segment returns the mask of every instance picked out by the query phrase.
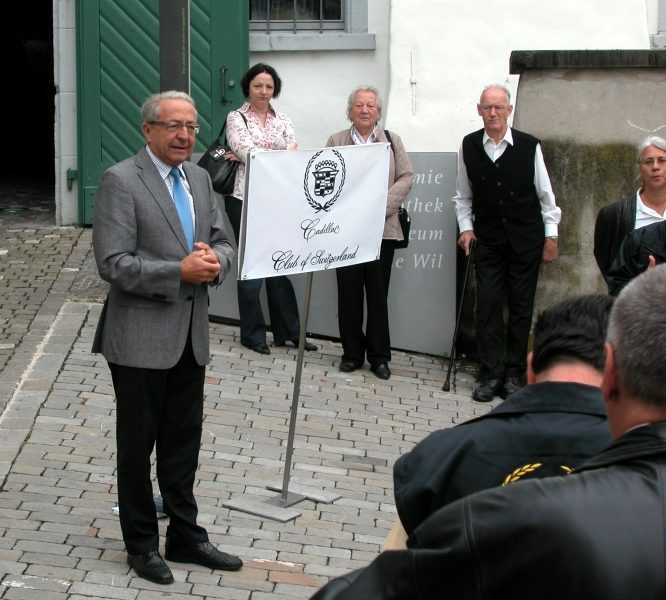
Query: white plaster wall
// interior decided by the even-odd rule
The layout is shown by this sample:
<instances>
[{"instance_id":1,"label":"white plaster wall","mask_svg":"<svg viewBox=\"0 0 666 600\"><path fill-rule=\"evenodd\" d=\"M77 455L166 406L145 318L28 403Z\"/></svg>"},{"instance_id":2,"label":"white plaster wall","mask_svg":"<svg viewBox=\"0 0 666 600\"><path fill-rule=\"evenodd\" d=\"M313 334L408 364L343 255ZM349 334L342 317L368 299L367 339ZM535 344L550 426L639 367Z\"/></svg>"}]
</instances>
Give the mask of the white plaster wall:
<instances>
[{"instance_id":1,"label":"white plaster wall","mask_svg":"<svg viewBox=\"0 0 666 600\"><path fill-rule=\"evenodd\" d=\"M55 172L56 224L65 225L78 223L78 191L77 182L74 182L71 191L67 189L66 173L68 169L77 169L76 60L75 0L53 0L54 66L55 100Z\"/></svg>"},{"instance_id":2,"label":"white plaster wall","mask_svg":"<svg viewBox=\"0 0 666 600\"><path fill-rule=\"evenodd\" d=\"M300 149L324 147L329 135L350 125L346 117L347 97L354 87L365 84L375 85L385 96L388 85L388 62L389 0L368 0L368 32L375 34L376 47L374 51L265 52L250 53L250 65L260 62L267 62L277 70L283 82L283 87L280 98L275 103L276 107L290 116L294 123Z\"/></svg>"},{"instance_id":3,"label":"white plaster wall","mask_svg":"<svg viewBox=\"0 0 666 600\"><path fill-rule=\"evenodd\" d=\"M658 24L659 8L660 0L646 0L647 18L648 25L648 29L650 34L657 34L659 30Z\"/></svg>"},{"instance_id":4,"label":"white plaster wall","mask_svg":"<svg viewBox=\"0 0 666 600\"><path fill-rule=\"evenodd\" d=\"M518 77L508 75L511 50L569 49L650 49L649 15L646 0L559 0L547 3L523 0L423 0L417 3L406 0L393 0L390 18L390 56L391 78L386 118L391 127L400 133L410 151L457 151L463 135L482 126L475 105L485 84L497 82L506 84L515 93Z\"/></svg>"}]
</instances>

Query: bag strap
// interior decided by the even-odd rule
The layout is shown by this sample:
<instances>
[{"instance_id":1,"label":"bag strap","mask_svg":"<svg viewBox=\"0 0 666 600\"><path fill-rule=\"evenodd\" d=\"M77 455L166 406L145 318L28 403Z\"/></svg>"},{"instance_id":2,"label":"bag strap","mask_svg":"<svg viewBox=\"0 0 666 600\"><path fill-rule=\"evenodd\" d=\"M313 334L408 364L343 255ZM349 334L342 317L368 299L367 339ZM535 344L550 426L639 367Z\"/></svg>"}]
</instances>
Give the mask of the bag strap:
<instances>
[{"instance_id":1,"label":"bag strap","mask_svg":"<svg viewBox=\"0 0 666 600\"><path fill-rule=\"evenodd\" d=\"M395 155L395 151L392 139L390 134L388 130L386 128L384 131L385 135L391 146L391 149L394 155Z\"/></svg>"},{"instance_id":2,"label":"bag strap","mask_svg":"<svg viewBox=\"0 0 666 600\"><path fill-rule=\"evenodd\" d=\"M226 119L225 119L217 137L219 143L222 138L223 133L225 132L226 124ZM248 125L247 119L244 114L239 111L234 111L237 112L241 116L247 129ZM226 141L226 136L225 139Z\"/></svg>"},{"instance_id":3,"label":"bag strap","mask_svg":"<svg viewBox=\"0 0 666 600\"><path fill-rule=\"evenodd\" d=\"M226 119L225 119L221 128L217 136L218 144L222 138L223 133L224 134L226 127Z\"/></svg>"}]
</instances>

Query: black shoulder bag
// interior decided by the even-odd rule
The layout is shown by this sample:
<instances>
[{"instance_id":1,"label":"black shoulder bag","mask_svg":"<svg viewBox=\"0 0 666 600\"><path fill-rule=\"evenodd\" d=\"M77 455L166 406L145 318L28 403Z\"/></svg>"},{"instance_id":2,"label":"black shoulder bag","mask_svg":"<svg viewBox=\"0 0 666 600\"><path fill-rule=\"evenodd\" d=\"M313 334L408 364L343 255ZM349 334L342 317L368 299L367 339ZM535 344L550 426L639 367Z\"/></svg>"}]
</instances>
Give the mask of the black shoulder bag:
<instances>
[{"instance_id":1,"label":"black shoulder bag","mask_svg":"<svg viewBox=\"0 0 666 600\"><path fill-rule=\"evenodd\" d=\"M399 222L403 235L404 240L395 240L395 248L404 248L408 247L409 241L409 235L411 227L411 219L405 207L401 206L398 211L398 216ZM390 134L388 130L384 130L385 135L391 146L391 148L395 156L394 146Z\"/></svg>"},{"instance_id":2,"label":"black shoulder bag","mask_svg":"<svg viewBox=\"0 0 666 600\"><path fill-rule=\"evenodd\" d=\"M198 162L198 165L206 170L211 177L213 189L218 193L222 195L229 195L233 193L235 178L239 163L237 161L225 160L225 155L230 149L227 143L225 132L226 124L226 118L215 141L202 156ZM247 128L247 121L246 116L239 112L245 123Z\"/></svg>"}]
</instances>

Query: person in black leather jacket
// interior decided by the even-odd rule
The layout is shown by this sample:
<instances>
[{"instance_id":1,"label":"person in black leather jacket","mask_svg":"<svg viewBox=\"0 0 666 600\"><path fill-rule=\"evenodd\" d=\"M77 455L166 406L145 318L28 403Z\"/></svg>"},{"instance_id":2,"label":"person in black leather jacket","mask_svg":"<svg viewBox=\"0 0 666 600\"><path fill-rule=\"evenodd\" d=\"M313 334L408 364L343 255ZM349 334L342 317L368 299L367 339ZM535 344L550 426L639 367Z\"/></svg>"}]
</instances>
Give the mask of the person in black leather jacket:
<instances>
[{"instance_id":1,"label":"person in black leather jacket","mask_svg":"<svg viewBox=\"0 0 666 600\"><path fill-rule=\"evenodd\" d=\"M635 194L625 197L601 208L596 218L594 234L594 255L599 268L610 289L612 283L608 277L608 273L619 250L621 243L630 232L663 220L666 207L666 140L656 136L649 136L638 146L637 153L638 177L642 185Z\"/></svg>"},{"instance_id":2,"label":"person in black leather jacket","mask_svg":"<svg viewBox=\"0 0 666 600\"><path fill-rule=\"evenodd\" d=\"M433 512L445 505L477 491L526 479L565 474L598 452L611 441L600 387L603 373L606 329L613 298L603 293L573 297L546 309L539 316L534 327L533 348L527 359L527 386L515 392L492 411L455 427L435 431L396 461L394 468L394 491L397 513L408 535Z\"/></svg>"},{"instance_id":3,"label":"person in black leather jacket","mask_svg":"<svg viewBox=\"0 0 666 600\"><path fill-rule=\"evenodd\" d=\"M334 580L314 595L312 600L371 600L444 598L498 600L556 600L578 598L590 600L664 599L666 589L666 371L662 366L666 336L666 266L658 266L638 276L621 292L612 309L607 337L605 367L602 387L613 443L571 475L519 482L513 485L479 492L438 510L415 531L406 550L384 552L367 567Z\"/></svg>"}]
</instances>

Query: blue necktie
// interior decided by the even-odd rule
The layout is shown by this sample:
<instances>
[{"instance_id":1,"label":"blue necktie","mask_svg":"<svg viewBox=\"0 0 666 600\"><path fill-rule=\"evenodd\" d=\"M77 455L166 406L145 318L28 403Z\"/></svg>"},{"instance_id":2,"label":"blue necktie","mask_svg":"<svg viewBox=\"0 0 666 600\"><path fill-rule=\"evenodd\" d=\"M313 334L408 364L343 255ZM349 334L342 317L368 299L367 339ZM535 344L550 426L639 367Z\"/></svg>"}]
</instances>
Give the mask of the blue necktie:
<instances>
[{"instance_id":1,"label":"blue necktie","mask_svg":"<svg viewBox=\"0 0 666 600\"><path fill-rule=\"evenodd\" d=\"M189 251L193 250L194 236L193 227L191 214L188 201L187 195L181 182L181 174L178 168L173 167L170 172L173 179L173 197L180 219L188 246Z\"/></svg>"}]
</instances>

